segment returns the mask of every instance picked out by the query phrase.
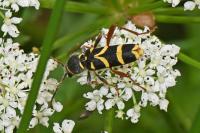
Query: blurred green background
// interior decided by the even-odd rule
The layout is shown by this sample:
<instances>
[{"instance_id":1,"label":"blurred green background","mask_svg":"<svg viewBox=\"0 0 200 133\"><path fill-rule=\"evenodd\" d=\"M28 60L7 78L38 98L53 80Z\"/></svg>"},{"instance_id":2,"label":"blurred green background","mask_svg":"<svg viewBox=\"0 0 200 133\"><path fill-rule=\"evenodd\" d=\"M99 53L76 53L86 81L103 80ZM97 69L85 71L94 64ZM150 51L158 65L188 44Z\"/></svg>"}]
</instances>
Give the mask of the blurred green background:
<instances>
[{"instance_id":1,"label":"blurred green background","mask_svg":"<svg viewBox=\"0 0 200 133\"><path fill-rule=\"evenodd\" d=\"M158 27L154 33L164 42L171 44L175 44L181 47L181 51L192 58L200 61L200 41L199 37L200 27L200 10L196 10L184 13L183 8L179 7L171 10L170 5L162 2L162 0L79 0L77 1L70 1L66 2L65 10L62 18L55 43L53 49L52 56L64 62L66 61L69 54L75 48L99 32L100 28L107 27L112 24L116 24L123 25L128 16L131 16L144 11L153 11L156 18L157 27ZM82 97L83 93L93 90L88 86L81 86L76 81L76 77L72 78L67 78L59 89L59 90L55 98L63 102L64 108L62 112L53 115L50 120L51 124L54 122L60 122L64 119L71 119L77 121L73 133L99 133L104 130L104 127L108 124L112 125L113 133L178 133L184 133L189 132L193 122L197 116L200 105L200 71L196 68L179 61L178 65L175 67L180 70L182 76L178 77L176 86L168 90L168 98L170 102L168 112L161 111L156 107L148 107L143 109L141 113L141 118L138 124L133 124L128 120L121 120L114 118L108 122L107 121L108 113L113 113L104 111L103 115L99 115L96 111L88 119L82 120L78 120L79 116L84 110L84 105L87 101ZM15 40L20 42L23 49L27 52L32 51L32 47L36 47L40 48L44 37L51 10L54 0L41 0L41 9L37 11L33 9L23 9L20 13L24 20L20 26L21 35ZM28 131L32 133L52 132L51 126L47 129L41 126L35 128ZM59 69L53 73L53 76L59 78L62 74L62 69ZM173 17L175 19L163 19L159 16ZM184 21L179 18L184 17Z\"/></svg>"}]
</instances>

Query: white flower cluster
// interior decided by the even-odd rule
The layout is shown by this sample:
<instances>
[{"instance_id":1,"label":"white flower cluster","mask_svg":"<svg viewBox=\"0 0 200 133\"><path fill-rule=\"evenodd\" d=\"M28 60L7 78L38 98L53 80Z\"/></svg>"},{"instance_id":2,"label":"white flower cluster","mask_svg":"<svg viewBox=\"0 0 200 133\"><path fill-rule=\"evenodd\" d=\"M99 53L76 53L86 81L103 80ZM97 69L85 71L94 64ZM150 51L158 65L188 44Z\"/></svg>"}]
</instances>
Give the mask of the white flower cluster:
<instances>
[{"instance_id":1,"label":"white flower cluster","mask_svg":"<svg viewBox=\"0 0 200 133\"><path fill-rule=\"evenodd\" d=\"M184 10L190 10L191 11L195 9L195 7L199 7L197 8L200 9L200 0L192 0L184 2ZM171 6L174 7L175 7L179 5L181 1L182 0L164 0L162 1L167 2L173 5Z\"/></svg>"},{"instance_id":2,"label":"white flower cluster","mask_svg":"<svg viewBox=\"0 0 200 133\"><path fill-rule=\"evenodd\" d=\"M138 44L144 51L144 55L138 60L132 63L121 66L114 67L113 69L128 74L128 77L119 76L118 74L114 73L109 69L102 69L97 71L97 74L109 83L107 85L100 80L92 71L91 73L91 81L88 83L87 76L87 71L83 72L78 80L79 84L90 84L93 88L94 87L101 84L102 85L99 90L94 90L83 95L86 98L90 100L86 105L86 110L91 111L97 110L101 114L104 109L108 110L115 107L117 109L116 113L116 117L121 118L131 119L131 122L135 123L138 122L138 118L140 117L140 111L142 107L146 107L148 104L152 106L159 106L161 110L167 111L168 101L165 97L168 88L173 86L177 83L175 80L177 76L180 76L180 72L172 67L177 63L177 58L176 56L179 52L179 48L175 45L166 45L161 42L157 37L149 33L138 35L136 35L123 29L116 28L110 44L111 46L121 44L127 45L132 44ZM130 30L140 33L144 33L149 31L149 27L145 27L144 30L138 29L134 24L129 21L124 27ZM102 37L97 47L104 47L106 43L106 37L109 29L102 29ZM93 45L94 41L90 40L82 45ZM129 107L129 102L134 103Z\"/></svg>"},{"instance_id":3,"label":"white flower cluster","mask_svg":"<svg viewBox=\"0 0 200 133\"><path fill-rule=\"evenodd\" d=\"M11 133L17 128L20 122L25 106L26 102L31 86L38 62L40 56L36 54L32 53L26 53L19 48L20 43L14 43L11 37L15 37L19 36L19 32L16 24L19 24L22 20L22 18L12 17L13 12L18 12L21 7L28 7L32 6L38 9L40 4L39 4L38 0L0 0L0 16L4 19L4 23L2 24L1 29L4 33L3 37L0 40L0 132ZM50 72L57 68L57 63L54 59L49 59L43 79L36 102L34 108L32 115L32 118L30 122L29 128L34 128L37 124L41 124L48 127L48 123L49 117L53 115L54 112L60 112L64 106L59 102L55 101L55 99L52 99L53 95L57 88L59 84L57 80L49 77ZM4 11L5 15L2 13Z\"/></svg>"},{"instance_id":4,"label":"white flower cluster","mask_svg":"<svg viewBox=\"0 0 200 133\"><path fill-rule=\"evenodd\" d=\"M65 119L62 123L60 127L59 123L54 123L53 130L55 133L72 133L72 131L75 125L75 122L74 121Z\"/></svg>"},{"instance_id":5,"label":"white flower cluster","mask_svg":"<svg viewBox=\"0 0 200 133\"><path fill-rule=\"evenodd\" d=\"M35 73L39 57L39 56L33 53L26 54L23 50L19 49L19 44L12 41L12 39L5 39L5 40L1 38L0 41L0 99L0 131L4 131L6 133L12 133L15 128L17 127L22 116L25 105L30 89L33 78L34 73ZM51 99L58 85L57 80L52 78L48 78L49 73L54 70L57 66L57 62L51 59L48 62L47 68L44 75L43 80L35 106L33 112L33 117L30 123L30 128L32 128L39 123L45 126L48 126L48 122L49 118L55 111L60 112L62 109L62 105L58 102L53 101L51 106Z\"/></svg>"},{"instance_id":6,"label":"white flower cluster","mask_svg":"<svg viewBox=\"0 0 200 133\"><path fill-rule=\"evenodd\" d=\"M19 11L20 7L30 7L32 6L36 8L37 9L39 9L40 4L38 0L0 0L0 15L3 19L4 20L4 24L1 26L1 30L4 32L4 36L8 35L7 34L11 36L11 37L15 37L19 36L19 31L16 25L20 23L22 20L22 18L17 17L13 17L12 14ZM4 14L2 13L3 11L4 13Z\"/></svg>"}]
</instances>

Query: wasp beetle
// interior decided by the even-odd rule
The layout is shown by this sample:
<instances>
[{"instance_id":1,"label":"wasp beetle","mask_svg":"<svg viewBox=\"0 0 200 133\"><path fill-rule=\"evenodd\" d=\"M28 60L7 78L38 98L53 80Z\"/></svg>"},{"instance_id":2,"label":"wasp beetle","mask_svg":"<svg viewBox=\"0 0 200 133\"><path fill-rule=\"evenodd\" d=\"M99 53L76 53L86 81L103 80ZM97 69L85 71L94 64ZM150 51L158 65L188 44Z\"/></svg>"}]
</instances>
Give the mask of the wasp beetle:
<instances>
[{"instance_id":1,"label":"wasp beetle","mask_svg":"<svg viewBox=\"0 0 200 133\"><path fill-rule=\"evenodd\" d=\"M78 74L84 71L85 70L93 71L105 68L110 68L114 73L119 75L123 77L127 77L127 74L114 70L112 70L112 67L127 64L135 61L140 58L143 54L143 49L137 44L130 44L126 45L122 44L110 46L109 44L116 27L115 26L111 26L107 34L106 46L104 47L96 48L97 45L101 39L101 35L98 36L94 44L94 46L86 50L84 53L72 55L69 59L66 66L68 76L70 77L76 74ZM144 34L146 33L138 33L125 28L121 27L121 29L128 31L137 35Z\"/></svg>"}]
</instances>

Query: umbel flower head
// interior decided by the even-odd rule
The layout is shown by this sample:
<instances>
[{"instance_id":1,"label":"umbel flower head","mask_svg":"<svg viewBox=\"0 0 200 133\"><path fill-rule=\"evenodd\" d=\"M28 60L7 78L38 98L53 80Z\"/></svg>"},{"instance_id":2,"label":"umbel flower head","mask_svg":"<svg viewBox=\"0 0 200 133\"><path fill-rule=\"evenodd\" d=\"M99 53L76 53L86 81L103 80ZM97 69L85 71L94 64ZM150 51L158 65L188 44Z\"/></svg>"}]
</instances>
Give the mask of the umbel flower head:
<instances>
[{"instance_id":1,"label":"umbel flower head","mask_svg":"<svg viewBox=\"0 0 200 133\"><path fill-rule=\"evenodd\" d=\"M138 44L142 48L143 52L143 56L134 62L124 65L111 68L120 72L126 73L128 76L124 77L117 74L107 68L98 70L96 72L100 77L107 81L108 85L101 81L97 75L90 71L91 76L91 80L89 83L87 79L88 75L87 70L80 74L80 77L77 81L81 84L88 84L94 87L101 85L99 89L94 90L83 95L86 98L90 100L86 105L86 110L91 111L97 110L101 114L103 110L108 110L112 108L116 108L116 117L123 119L124 118L129 119L134 123L138 122L140 115L140 110L148 105L155 106L159 106L161 110L167 111L168 104L169 102L166 98L167 89L173 86L175 86L176 82L175 80L177 76L180 76L180 72L172 67L177 63L177 58L176 56L179 52L180 48L173 44L165 44L160 41L156 36L150 34L148 26L143 29L139 29L130 21L123 27L138 33L142 33L144 34L137 35L120 28L116 28L113 35L111 39L110 46L122 44L125 45L134 44ZM106 44L106 40L108 29L102 29L101 33L102 37L97 47L104 47ZM83 48L85 46L94 45L95 40L89 40L83 44ZM137 98L136 99L136 95L141 97ZM132 103L131 106L127 103Z\"/></svg>"},{"instance_id":2,"label":"umbel flower head","mask_svg":"<svg viewBox=\"0 0 200 133\"><path fill-rule=\"evenodd\" d=\"M195 9L196 6L199 10L200 8L200 0L187 0L189 1L184 1L184 10L190 10L191 11ZM178 6L181 2L181 0L162 0L165 2L172 4L172 7L174 7Z\"/></svg>"},{"instance_id":3,"label":"umbel flower head","mask_svg":"<svg viewBox=\"0 0 200 133\"><path fill-rule=\"evenodd\" d=\"M18 125L22 116L27 98L29 93L34 74L38 63L39 55L32 53L26 54L23 50L19 49L19 44L12 41L12 39L4 39L0 38L0 66L1 64L0 71L0 127L0 131L4 131L6 133L11 133ZM32 128L38 124L41 124L48 127L48 122L49 118L55 111L59 113L62 109L62 105L54 100L51 102L52 97L58 85L57 79L49 78L49 73L54 70L57 66L57 62L52 59L51 58L48 62L47 68L45 72L39 93L38 97L36 101L32 116L32 119L30 123L30 128Z\"/></svg>"}]
</instances>

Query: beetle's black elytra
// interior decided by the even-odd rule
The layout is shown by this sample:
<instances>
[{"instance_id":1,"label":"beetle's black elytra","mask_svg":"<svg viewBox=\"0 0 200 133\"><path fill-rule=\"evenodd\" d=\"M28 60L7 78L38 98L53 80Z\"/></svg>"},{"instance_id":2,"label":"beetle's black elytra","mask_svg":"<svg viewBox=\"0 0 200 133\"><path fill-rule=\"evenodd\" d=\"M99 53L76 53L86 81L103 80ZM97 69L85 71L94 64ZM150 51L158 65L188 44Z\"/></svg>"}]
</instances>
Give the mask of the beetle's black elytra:
<instances>
[{"instance_id":1,"label":"beetle's black elytra","mask_svg":"<svg viewBox=\"0 0 200 133\"><path fill-rule=\"evenodd\" d=\"M82 72L82 71L86 69L91 70L97 70L105 68L109 68L126 64L136 61L137 59L143 55L143 50L136 44L123 44L119 45L116 45L107 47L107 46L99 48L89 49L84 53L86 54L75 55L71 56L67 64L67 68L69 72L70 76L74 75L72 74L77 74Z\"/></svg>"}]
</instances>

